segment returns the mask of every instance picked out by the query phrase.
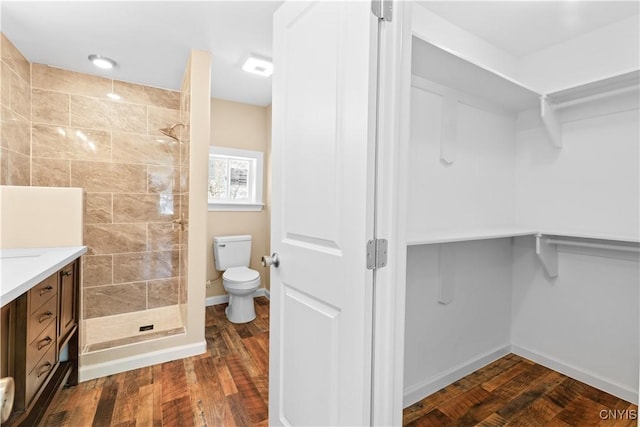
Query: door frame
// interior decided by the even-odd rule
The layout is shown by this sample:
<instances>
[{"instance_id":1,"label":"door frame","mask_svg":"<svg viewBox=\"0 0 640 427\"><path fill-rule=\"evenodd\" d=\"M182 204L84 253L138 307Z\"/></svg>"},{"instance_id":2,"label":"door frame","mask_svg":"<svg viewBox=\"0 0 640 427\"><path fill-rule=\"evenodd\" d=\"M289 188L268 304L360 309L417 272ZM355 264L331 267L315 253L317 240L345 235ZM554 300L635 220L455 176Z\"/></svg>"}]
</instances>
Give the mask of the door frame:
<instances>
[{"instance_id":1,"label":"door frame","mask_svg":"<svg viewBox=\"0 0 640 427\"><path fill-rule=\"evenodd\" d=\"M376 270L374 310L374 345L372 355L372 425L402 425L404 360L404 338L406 271L406 221L409 196L407 192L409 134L411 65L412 1L397 1L393 2L393 15L391 21L381 24L379 70L378 147L376 219L377 236L389 240L388 263L386 267Z\"/></svg>"}]
</instances>

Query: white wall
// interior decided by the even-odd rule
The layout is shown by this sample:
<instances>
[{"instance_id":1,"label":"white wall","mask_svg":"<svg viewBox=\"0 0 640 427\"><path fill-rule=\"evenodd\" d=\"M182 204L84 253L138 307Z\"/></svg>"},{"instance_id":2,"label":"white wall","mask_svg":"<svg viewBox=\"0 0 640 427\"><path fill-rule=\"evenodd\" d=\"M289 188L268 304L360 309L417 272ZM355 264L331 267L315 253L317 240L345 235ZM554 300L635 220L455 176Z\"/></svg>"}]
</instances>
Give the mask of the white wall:
<instances>
[{"instance_id":1,"label":"white wall","mask_svg":"<svg viewBox=\"0 0 640 427\"><path fill-rule=\"evenodd\" d=\"M518 60L516 79L542 93L547 93L640 68L640 22L637 15L569 40L523 57Z\"/></svg>"},{"instance_id":2,"label":"white wall","mask_svg":"<svg viewBox=\"0 0 640 427\"><path fill-rule=\"evenodd\" d=\"M638 239L640 232L640 209L638 196L640 192L640 127L637 109L563 123L563 149L552 146L541 128L519 132L514 142L517 147L515 184L516 182L516 223L541 229L566 230L604 234Z\"/></svg>"},{"instance_id":3,"label":"white wall","mask_svg":"<svg viewBox=\"0 0 640 427\"><path fill-rule=\"evenodd\" d=\"M439 245L422 245L409 247L407 259L404 393L405 406L414 402L498 357L507 353L510 340L512 265L511 239L496 239L482 241L442 244L454 252L455 273L452 280L454 296L452 302L446 305L438 303L439 263ZM480 365L473 365L474 361L480 361Z\"/></svg>"},{"instance_id":4,"label":"white wall","mask_svg":"<svg viewBox=\"0 0 640 427\"><path fill-rule=\"evenodd\" d=\"M450 165L440 161L440 148L443 118L443 97L430 91L422 89L418 83L411 90L411 127L409 165L410 175L409 192L412 196L409 200L407 227L408 235L421 235L430 230L512 224L514 217L514 165L515 147L513 143L515 128L515 117L459 102L457 109L455 150L457 159Z\"/></svg>"},{"instance_id":5,"label":"white wall","mask_svg":"<svg viewBox=\"0 0 640 427\"><path fill-rule=\"evenodd\" d=\"M535 255L535 240L531 237L514 238L513 255L513 265L512 342L515 352L594 386L616 394L632 402L637 402L640 321L638 305L640 274L637 255L612 251L559 248L559 276L553 280L546 276Z\"/></svg>"}]
</instances>

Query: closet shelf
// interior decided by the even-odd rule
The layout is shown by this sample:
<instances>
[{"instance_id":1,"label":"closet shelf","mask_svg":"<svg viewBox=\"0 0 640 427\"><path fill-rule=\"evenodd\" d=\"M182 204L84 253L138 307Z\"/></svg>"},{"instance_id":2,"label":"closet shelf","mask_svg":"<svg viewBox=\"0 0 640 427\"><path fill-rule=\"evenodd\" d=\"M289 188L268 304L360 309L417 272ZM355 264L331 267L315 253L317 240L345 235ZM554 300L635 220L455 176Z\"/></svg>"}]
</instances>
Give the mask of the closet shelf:
<instances>
[{"instance_id":1,"label":"closet shelf","mask_svg":"<svg viewBox=\"0 0 640 427\"><path fill-rule=\"evenodd\" d=\"M491 227L464 228L430 231L407 237L407 246L411 246L458 242L493 239L533 235L552 236L559 237L585 239L602 240L627 243L640 243L640 238L637 236L632 237L600 233L592 233L561 230L540 229L528 227L511 226Z\"/></svg>"},{"instance_id":2,"label":"closet shelf","mask_svg":"<svg viewBox=\"0 0 640 427\"><path fill-rule=\"evenodd\" d=\"M414 36L412 40L412 74L444 86L484 99L508 111L516 113L539 107L542 121L550 140L556 147L562 147L562 128L556 111L576 104L639 90L640 82L640 69L626 72L549 93L540 93L509 77L483 67L460 57L454 53Z\"/></svg>"},{"instance_id":3,"label":"closet shelf","mask_svg":"<svg viewBox=\"0 0 640 427\"><path fill-rule=\"evenodd\" d=\"M518 112L538 107L540 94L508 77L494 72L464 59L423 40L414 36L412 51L412 74L444 86L484 99L500 107L512 112Z\"/></svg>"},{"instance_id":4,"label":"closet shelf","mask_svg":"<svg viewBox=\"0 0 640 427\"><path fill-rule=\"evenodd\" d=\"M531 235L535 235L539 233L536 229L512 226L506 226L502 227L466 228L429 231L417 236L410 236L407 240L407 246L458 242L504 238Z\"/></svg>"}]
</instances>

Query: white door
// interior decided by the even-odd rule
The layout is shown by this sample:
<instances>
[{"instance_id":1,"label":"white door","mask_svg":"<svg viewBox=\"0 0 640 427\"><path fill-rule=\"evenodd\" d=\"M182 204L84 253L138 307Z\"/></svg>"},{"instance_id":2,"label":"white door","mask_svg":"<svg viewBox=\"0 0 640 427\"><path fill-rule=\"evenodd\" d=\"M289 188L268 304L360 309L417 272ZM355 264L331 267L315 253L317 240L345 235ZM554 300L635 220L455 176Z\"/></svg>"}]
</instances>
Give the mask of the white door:
<instances>
[{"instance_id":1,"label":"white door","mask_svg":"<svg viewBox=\"0 0 640 427\"><path fill-rule=\"evenodd\" d=\"M285 2L274 16L274 46L272 170L272 251L278 253L280 265L271 268L270 425L366 425L370 423L372 300L372 271L366 269L366 242L373 236L373 206L375 94L375 42L377 23L369 2Z\"/></svg>"}]
</instances>

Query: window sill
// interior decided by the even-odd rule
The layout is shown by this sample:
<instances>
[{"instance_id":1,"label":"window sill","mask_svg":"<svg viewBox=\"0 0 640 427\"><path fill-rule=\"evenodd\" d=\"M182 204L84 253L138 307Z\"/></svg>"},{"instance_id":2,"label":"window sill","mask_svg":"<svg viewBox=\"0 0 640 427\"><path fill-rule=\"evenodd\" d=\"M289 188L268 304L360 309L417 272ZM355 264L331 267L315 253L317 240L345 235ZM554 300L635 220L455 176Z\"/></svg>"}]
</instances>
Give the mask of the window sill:
<instances>
[{"instance_id":1,"label":"window sill","mask_svg":"<svg viewBox=\"0 0 640 427\"><path fill-rule=\"evenodd\" d=\"M259 212L263 210L265 204L259 203L260 204L246 203L208 203L208 211L212 212L219 211L236 211L255 212Z\"/></svg>"}]
</instances>

